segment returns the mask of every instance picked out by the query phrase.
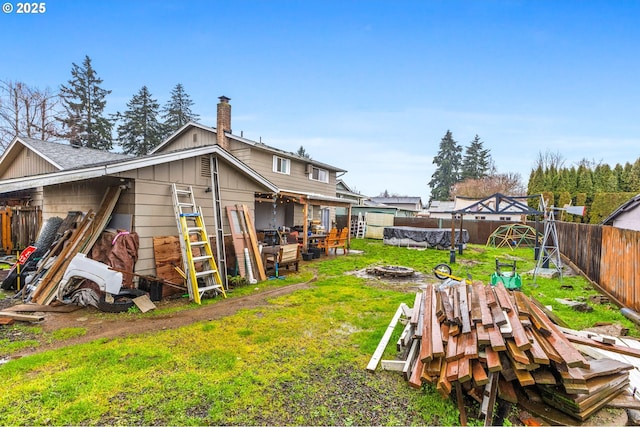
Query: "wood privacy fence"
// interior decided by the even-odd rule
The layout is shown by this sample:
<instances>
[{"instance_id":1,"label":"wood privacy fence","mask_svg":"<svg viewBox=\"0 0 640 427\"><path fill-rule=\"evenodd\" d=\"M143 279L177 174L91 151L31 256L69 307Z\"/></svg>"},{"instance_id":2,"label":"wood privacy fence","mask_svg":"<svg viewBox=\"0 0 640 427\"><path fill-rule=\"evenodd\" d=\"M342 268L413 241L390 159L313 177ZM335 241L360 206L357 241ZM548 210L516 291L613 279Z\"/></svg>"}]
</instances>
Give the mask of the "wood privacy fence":
<instances>
[{"instance_id":1,"label":"wood privacy fence","mask_svg":"<svg viewBox=\"0 0 640 427\"><path fill-rule=\"evenodd\" d=\"M560 251L565 255L584 272L587 277L595 282L621 305L640 312L640 258L640 232L631 230L620 229L608 226L567 223L557 223Z\"/></svg>"},{"instance_id":2,"label":"wood privacy fence","mask_svg":"<svg viewBox=\"0 0 640 427\"><path fill-rule=\"evenodd\" d=\"M616 300L617 304L640 312L640 232L615 228L610 226L572 223L557 221L556 226L560 251L591 280ZM484 245L493 231L500 226L514 223L502 221L481 221L465 220L462 227L469 232L470 243ZM443 219L395 217L394 226L405 226L425 228L451 228L451 220ZM538 229L542 236L543 224L538 222ZM530 222L526 224L534 228L536 222ZM457 220L453 227L460 228Z\"/></svg>"},{"instance_id":3,"label":"wood privacy fence","mask_svg":"<svg viewBox=\"0 0 640 427\"><path fill-rule=\"evenodd\" d=\"M1 252L6 254L16 251L21 251L31 244L35 242L42 222L42 210L38 207L29 207L19 206L17 207L8 207L0 208L0 240L2 243Z\"/></svg>"}]
</instances>

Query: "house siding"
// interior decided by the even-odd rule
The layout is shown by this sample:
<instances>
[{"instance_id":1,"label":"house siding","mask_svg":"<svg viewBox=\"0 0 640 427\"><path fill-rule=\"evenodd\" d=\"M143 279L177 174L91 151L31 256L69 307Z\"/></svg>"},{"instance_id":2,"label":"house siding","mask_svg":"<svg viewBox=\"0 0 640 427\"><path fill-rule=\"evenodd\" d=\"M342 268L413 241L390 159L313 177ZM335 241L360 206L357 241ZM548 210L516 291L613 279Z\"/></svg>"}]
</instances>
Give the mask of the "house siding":
<instances>
[{"instance_id":1,"label":"house siding","mask_svg":"<svg viewBox=\"0 0 640 427\"><path fill-rule=\"evenodd\" d=\"M53 165L28 148L24 147L23 148L6 170L0 173L0 180L23 177L28 176L54 172L58 170Z\"/></svg>"},{"instance_id":2,"label":"house siding","mask_svg":"<svg viewBox=\"0 0 640 427\"><path fill-rule=\"evenodd\" d=\"M216 144L216 133L196 127L192 127L183 133L174 140L161 148L160 152L167 152L191 148Z\"/></svg>"},{"instance_id":3,"label":"house siding","mask_svg":"<svg viewBox=\"0 0 640 427\"><path fill-rule=\"evenodd\" d=\"M320 194L335 197L336 195L336 176L335 171L328 170L328 182L322 182L309 179L306 169L307 162L288 157L284 154L275 154L272 152L258 149L248 150L244 149L240 150L236 149L232 145L232 154L237 157L253 169L280 188L285 189L295 189L296 191ZM285 158L289 158L290 162L290 174L284 174L273 171L273 161L274 155Z\"/></svg>"},{"instance_id":4,"label":"house siding","mask_svg":"<svg viewBox=\"0 0 640 427\"><path fill-rule=\"evenodd\" d=\"M206 191L211 185L211 178L202 174L202 156L166 164L147 167L121 174L121 178L129 178L135 180L135 199L132 205L134 216L134 230L138 233L140 240L139 257L135 271L141 274L155 274L155 262L153 250L153 237L162 236L178 236L171 187L172 183L192 186L196 202L202 209L205 224L210 237L215 237L215 223L213 211L213 192ZM232 167L220 160L218 171L222 204L223 234L231 235L226 214L226 205L246 204L253 214L254 193L260 190L255 183Z\"/></svg>"}]
</instances>

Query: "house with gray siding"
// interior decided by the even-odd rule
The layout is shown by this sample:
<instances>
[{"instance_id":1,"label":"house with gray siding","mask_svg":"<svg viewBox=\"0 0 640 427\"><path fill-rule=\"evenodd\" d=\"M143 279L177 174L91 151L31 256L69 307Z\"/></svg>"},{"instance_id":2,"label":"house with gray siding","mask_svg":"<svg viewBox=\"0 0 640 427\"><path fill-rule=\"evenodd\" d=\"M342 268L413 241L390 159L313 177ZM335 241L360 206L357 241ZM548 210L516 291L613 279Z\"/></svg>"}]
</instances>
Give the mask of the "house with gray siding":
<instances>
[{"instance_id":1,"label":"house with gray siding","mask_svg":"<svg viewBox=\"0 0 640 427\"><path fill-rule=\"evenodd\" d=\"M41 207L43 220L55 216L64 217L70 211L97 209L108 187L118 185L124 189L113 213L131 216L132 230L139 234L140 246L135 271L140 274L155 275L153 237L178 235L171 189L173 183L193 186L196 201L203 209L205 224L214 227L216 213L221 212L225 241L231 233L225 207L245 204L249 209L256 228L300 227L304 232L305 244L309 225L324 222L331 225L331 207L350 207L352 203L336 197L336 176L345 170L231 134L229 98L221 97L218 107L218 127L214 128L190 122L168 138L149 155L137 157L17 137L0 158L0 201L18 198L22 203ZM216 203L213 192L215 173L220 190L220 204Z\"/></svg>"}]
</instances>

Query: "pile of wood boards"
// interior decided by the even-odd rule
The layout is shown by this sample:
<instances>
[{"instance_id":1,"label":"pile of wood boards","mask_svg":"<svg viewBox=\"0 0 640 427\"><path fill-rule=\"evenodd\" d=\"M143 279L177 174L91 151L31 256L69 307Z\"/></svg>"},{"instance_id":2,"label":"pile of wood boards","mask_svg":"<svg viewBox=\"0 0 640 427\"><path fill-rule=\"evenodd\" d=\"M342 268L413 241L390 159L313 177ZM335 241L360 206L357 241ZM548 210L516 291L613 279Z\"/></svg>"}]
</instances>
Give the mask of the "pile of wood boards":
<instances>
[{"instance_id":1,"label":"pile of wood boards","mask_svg":"<svg viewBox=\"0 0 640 427\"><path fill-rule=\"evenodd\" d=\"M478 283L469 284L450 280L437 285L427 285L416 294L413 309L402 303L366 369L375 370L397 322L403 320L407 323L397 343L397 349L403 360L382 360L382 368L401 371L411 386L418 388L425 383L434 384L441 395L448 398L454 389L461 406L463 392L481 403L481 411L491 423L493 405L498 397L508 402L517 403L519 395L528 389L534 389L546 403L580 421L584 420L624 391L629 383L628 370L634 366L611 359L588 360L577 349L561 329L552 322L538 303L519 291L509 291L501 284L489 286ZM464 408L460 406L462 418Z\"/></svg>"},{"instance_id":2,"label":"pile of wood boards","mask_svg":"<svg viewBox=\"0 0 640 427\"><path fill-rule=\"evenodd\" d=\"M41 266L36 273L35 288L31 295L31 301L38 304L47 305L54 301L58 290L58 286L69 264L77 253L88 254L108 222L122 190L119 186L108 188L104 196L100 207L96 213L90 209L73 230L69 230L68 236L58 240L56 247L52 247L45 259L41 262ZM53 262L48 264L49 256Z\"/></svg>"}]
</instances>

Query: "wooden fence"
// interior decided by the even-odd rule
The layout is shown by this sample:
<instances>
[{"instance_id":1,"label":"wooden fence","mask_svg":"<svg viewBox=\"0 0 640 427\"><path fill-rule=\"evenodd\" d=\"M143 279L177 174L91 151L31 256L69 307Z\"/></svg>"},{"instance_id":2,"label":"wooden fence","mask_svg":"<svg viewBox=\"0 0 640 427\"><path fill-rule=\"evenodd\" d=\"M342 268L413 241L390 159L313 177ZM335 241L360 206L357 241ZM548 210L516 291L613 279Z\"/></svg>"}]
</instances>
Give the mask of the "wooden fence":
<instances>
[{"instance_id":1,"label":"wooden fence","mask_svg":"<svg viewBox=\"0 0 640 427\"><path fill-rule=\"evenodd\" d=\"M42 210L38 207L29 207L19 206L17 207L10 207L0 208L0 240L2 243L1 252L6 253L11 253L15 251L20 251L36 241L42 221Z\"/></svg>"},{"instance_id":2,"label":"wooden fence","mask_svg":"<svg viewBox=\"0 0 640 427\"><path fill-rule=\"evenodd\" d=\"M640 232L615 228L610 226L572 223L557 221L556 226L560 251L592 281L596 283L600 288L615 299L617 304L640 312ZM470 243L484 245L493 231L501 225L511 224L513 222L464 220L463 227L469 232ZM451 228L451 220L443 219L395 217L394 226L407 226L425 228ZM543 230L541 222L537 228L542 235ZM453 224L456 229L460 227L459 222ZM536 223L527 223L533 227Z\"/></svg>"}]
</instances>

